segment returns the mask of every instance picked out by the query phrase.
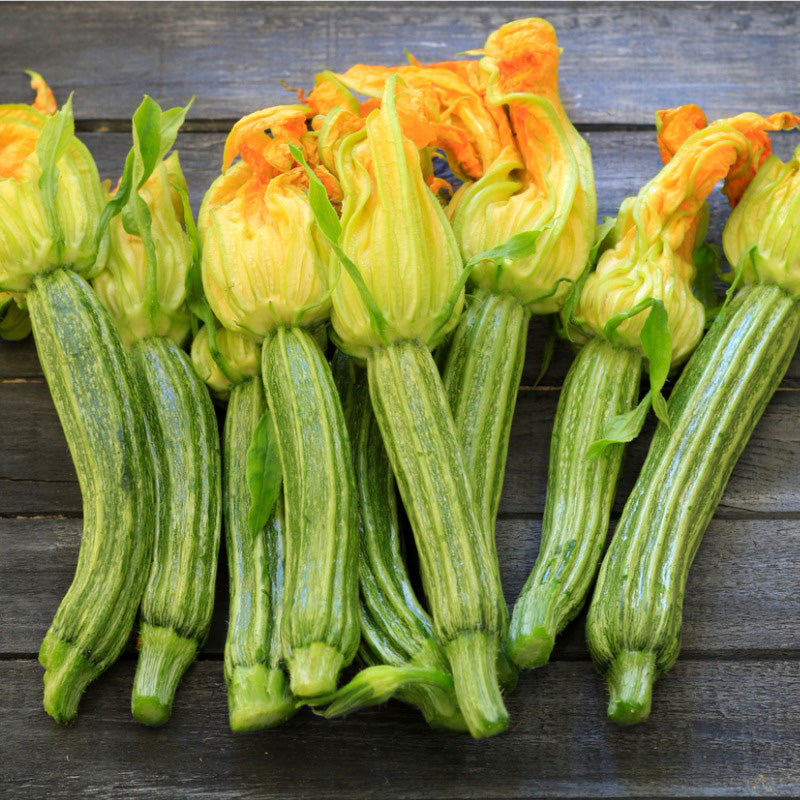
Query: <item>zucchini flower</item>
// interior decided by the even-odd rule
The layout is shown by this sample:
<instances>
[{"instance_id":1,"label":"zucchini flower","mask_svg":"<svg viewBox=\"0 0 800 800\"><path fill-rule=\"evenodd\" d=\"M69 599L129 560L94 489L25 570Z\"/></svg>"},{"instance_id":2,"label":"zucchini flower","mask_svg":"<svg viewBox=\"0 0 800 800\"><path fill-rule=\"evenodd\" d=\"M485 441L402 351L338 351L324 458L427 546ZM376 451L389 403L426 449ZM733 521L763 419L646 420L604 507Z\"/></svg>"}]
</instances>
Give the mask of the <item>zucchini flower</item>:
<instances>
[{"instance_id":1,"label":"zucchini flower","mask_svg":"<svg viewBox=\"0 0 800 800\"><path fill-rule=\"evenodd\" d=\"M315 167L314 180L322 182L334 203L340 200L337 180L318 162L316 133L306 130L306 120L313 113L307 106L284 106L253 113L235 125L225 147L224 172L209 189L200 211L199 226L202 242L202 281L208 303L221 324L232 333L263 342L261 375L275 428L283 471L286 521L285 608L279 633L294 695L313 696L334 690L340 670L354 658L359 636L356 555L356 501L349 443L339 400L326 358L310 330L329 319L330 295L326 280L328 247L317 228L308 198L309 179L304 169L296 166L291 149L297 147ZM238 154L243 162L230 166Z\"/></svg>"},{"instance_id":2,"label":"zucchini flower","mask_svg":"<svg viewBox=\"0 0 800 800\"><path fill-rule=\"evenodd\" d=\"M498 686L497 658L506 616L496 557L489 547L477 513L451 413L431 351L456 324L463 304L463 270L457 243L439 202L427 184L419 149L429 146L434 133L429 121L404 112L420 100L418 91L393 76L386 82L380 106L367 115L364 127L342 140L335 158L343 195L341 226L332 208L315 207L331 246L332 322L339 347L366 361L370 393L381 432L414 530L424 583L431 604L434 632L451 665L458 702L473 736L495 735L507 726L507 715Z\"/></svg>"},{"instance_id":3,"label":"zucchini flower","mask_svg":"<svg viewBox=\"0 0 800 800\"><path fill-rule=\"evenodd\" d=\"M792 115L780 114L765 118L749 113L718 121L696 130L698 123L703 123L696 106L688 106L671 112L661 112L661 153L675 153L658 175L639 192L631 211L631 225L614 247L604 253L583 289L576 315L577 324L592 335L604 337L607 324L650 298L664 303L672 346L671 362L673 366L686 359L702 336L705 319L703 304L693 295L692 285L696 272L692 259L702 208L716 183L725 178L724 191L733 205L770 152L766 131L786 129L798 123ZM646 315L637 314L622 321L614 330L619 342L638 349ZM688 137L679 147L674 146L687 133Z\"/></svg>"},{"instance_id":4,"label":"zucchini flower","mask_svg":"<svg viewBox=\"0 0 800 800\"><path fill-rule=\"evenodd\" d=\"M256 341L221 327L216 330L215 344L223 360L224 370L211 351L208 328L203 325L194 338L191 347L191 358L196 371L215 397L225 400L234 386L260 374L261 349Z\"/></svg>"},{"instance_id":5,"label":"zucchini flower","mask_svg":"<svg viewBox=\"0 0 800 800\"><path fill-rule=\"evenodd\" d=\"M213 311L225 328L261 340L278 327L299 325L310 327L328 318L330 303L324 278L327 248L317 231L307 194L308 179L303 169L294 167L288 148L291 143L302 143L308 109L301 106L289 106L251 114L234 127L225 149L225 172L214 182L206 195L199 215L199 227L203 241L202 277L206 296ZM335 198L337 189L331 176L325 175L326 182ZM272 138L263 133L264 128L274 124ZM243 162L230 166L237 153L242 156Z\"/></svg>"},{"instance_id":6,"label":"zucchini flower","mask_svg":"<svg viewBox=\"0 0 800 800\"><path fill-rule=\"evenodd\" d=\"M765 162L730 217L723 233L723 246L730 265L741 265L743 283L748 284L761 283L778 285L795 298L800 297L800 146L790 161L784 164L774 156Z\"/></svg>"},{"instance_id":7,"label":"zucchini flower","mask_svg":"<svg viewBox=\"0 0 800 800\"><path fill-rule=\"evenodd\" d=\"M489 104L507 107L518 150L505 147L479 180L463 187L454 196L449 210L463 256L469 260L527 230L540 232L533 254L503 263L483 262L472 272L471 281L483 290L510 293L532 313L550 313L559 309L569 293L571 284L582 274L593 239L596 214L596 200L590 150L568 119L558 96L558 48L554 30L545 20L529 19L505 24L488 38L480 66L487 76L486 96Z\"/></svg>"},{"instance_id":8,"label":"zucchini flower","mask_svg":"<svg viewBox=\"0 0 800 800\"><path fill-rule=\"evenodd\" d=\"M337 154L337 170L343 193L341 246L360 271L363 287L346 273L337 277L332 293L332 324L345 352L364 359L374 349L395 341L417 340L432 349L453 329L463 305L463 292L453 292L463 269L456 241L439 202L428 187L421 171L418 146L406 135L407 129L401 125L393 92L394 82L388 83L383 102L389 106L369 114L364 129L345 138ZM338 270L339 259L334 255L332 265ZM370 296L377 309L364 299ZM391 279L386 268L391 262Z\"/></svg>"},{"instance_id":9,"label":"zucchini flower","mask_svg":"<svg viewBox=\"0 0 800 800\"><path fill-rule=\"evenodd\" d=\"M27 337L31 331L30 319L24 304L24 298L5 292L0 292L0 338L9 341L18 341Z\"/></svg>"},{"instance_id":10,"label":"zucchini flower","mask_svg":"<svg viewBox=\"0 0 800 800\"><path fill-rule=\"evenodd\" d=\"M152 238L157 262L149 270L145 245L140 237L126 232L121 215L113 218L109 225L110 245L105 270L94 279L94 288L116 323L123 341L127 344L151 336L166 336L181 344L190 330L190 314L186 304L186 277L192 258L192 247L185 229L184 210L178 191L188 192L177 153L175 152L158 164L139 193L150 211Z\"/></svg>"},{"instance_id":11,"label":"zucchini flower","mask_svg":"<svg viewBox=\"0 0 800 800\"><path fill-rule=\"evenodd\" d=\"M95 232L106 200L94 161L85 146L73 135L71 101L66 104L58 125L53 125L46 139L40 137L49 116L56 112L52 93L39 75L30 72L37 98L33 106L17 105L0 106L0 290L25 292L31 287L34 277L57 266L66 265L88 279L98 271ZM46 189L42 189L42 157L54 161L55 171L48 168Z\"/></svg>"}]
</instances>

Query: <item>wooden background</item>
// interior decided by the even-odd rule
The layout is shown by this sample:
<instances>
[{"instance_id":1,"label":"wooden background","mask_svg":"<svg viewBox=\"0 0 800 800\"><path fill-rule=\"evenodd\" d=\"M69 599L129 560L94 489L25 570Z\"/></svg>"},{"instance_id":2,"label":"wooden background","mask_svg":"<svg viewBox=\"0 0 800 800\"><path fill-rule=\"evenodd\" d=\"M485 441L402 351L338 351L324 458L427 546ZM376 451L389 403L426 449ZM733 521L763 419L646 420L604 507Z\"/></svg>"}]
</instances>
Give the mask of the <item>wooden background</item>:
<instances>
[{"instance_id":1,"label":"wooden background","mask_svg":"<svg viewBox=\"0 0 800 800\"><path fill-rule=\"evenodd\" d=\"M676 669L656 684L651 721L635 729L619 730L605 718L606 688L589 661L580 618L561 639L548 668L523 675L508 704L513 719L508 734L483 742L431 732L415 711L395 703L334 722L303 713L278 730L242 737L229 734L221 658L227 606L223 577L213 631L199 661L184 677L169 726L156 732L135 725L127 709L135 659L133 648L86 693L76 725L60 728L41 711L42 672L36 660L38 646L74 570L81 528L80 495L64 440L31 341L0 348L0 797L274 798L462 798L722 796L797 796L800 792L800 360L796 360L740 460L694 565L686 595L683 653ZM74 89L77 127L98 161L102 177L117 180L129 142L129 118L145 91L167 106L198 96L179 146L195 208L219 167L224 135L238 116L287 98L279 83L309 87L316 70L343 69L355 62L398 64L406 46L422 61L441 60L483 44L489 31L512 18L539 15L555 24L564 51L561 76L564 104L593 149L600 213L609 215L659 169L652 115L656 109L696 101L712 118L746 111L800 111L799 4L308 3L114 4L0 3L0 103L30 100L23 68L40 70L62 101ZM548 322L535 319L514 428L497 536L507 597L513 602L537 550L550 428L570 353L561 347L542 385L532 389ZM644 455L649 433L631 448L618 498L618 512ZM724 204L713 201L712 238L718 239L726 214ZM797 134L775 137L777 152L786 157L798 140Z\"/></svg>"}]
</instances>

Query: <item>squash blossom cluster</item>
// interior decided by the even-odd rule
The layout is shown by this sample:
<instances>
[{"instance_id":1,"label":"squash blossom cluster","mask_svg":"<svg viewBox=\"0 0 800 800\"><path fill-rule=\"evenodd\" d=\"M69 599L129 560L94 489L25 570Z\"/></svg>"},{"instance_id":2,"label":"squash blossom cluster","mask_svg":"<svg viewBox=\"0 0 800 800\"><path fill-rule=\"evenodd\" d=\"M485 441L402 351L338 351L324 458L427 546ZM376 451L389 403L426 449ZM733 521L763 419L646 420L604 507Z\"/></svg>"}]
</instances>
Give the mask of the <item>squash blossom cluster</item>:
<instances>
[{"instance_id":1,"label":"squash blossom cluster","mask_svg":"<svg viewBox=\"0 0 800 800\"><path fill-rule=\"evenodd\" d=\"M58 175L55 191L55 219L51 219L40 182L42 175L37 148L45 122L57 111L52 93L39 75L31 73L31 87L38 93L33 106L20 105L0 105L0 291L23 292L29 289L35 276L59 266L68 266L88 279L99 270L94 233L106 200L94 161L88 150L74 135L70 135L63 154L57 163Z\"/></svg>"},{"instance_id":2,"label":"squash blossom cluster","mask_svg":"<svg viewBox=\"0 0 800 800\"><path fill-rule=\"evenodd\" d=\"M416 62L404 67L355 66L337 78L355 91L377 99L387 79L394 74L423 94L418 110L432 128L432 145L446 154L451 168L464 184L454 195L447 210L463 259L467 261L523 232L540 231L534 253L501 263L482 262L472 271L471 282L482 289L513 294L530 312L545 314L558 310L584 268L594 234L596 201L590 150L566 116L558 92L558 61L560 52L552 26L543 19L524 19L503 26L488 37L481 61L447 62L423 66Z\"/></svg>"},{"instance_id":3,"label":"squash blossom cluster","mask_svg":"<svg viewBox=\"0 0 800 800\"><path fill-rule=\"evenodd\" d=\"M616 244L602 255L595 270L587 279L575 317L577 323L586 335L604 336L605 326L620 313L626 312L650 298L664 302L672 344L672 364L679 364L690 354L701 338L705 320L705 309L691 291L696 272L692 257L695 244L703 237L706 220L704 204L716 184L725 178L724 191L733 205L770 152L766 131L783 129L795 125L793 116L782 114L767 118L749 113L705 125L705 119L695 105L659 114L661 154L670 159L664 167L639 193L635 199L624 204L618 223ZM620 341L632 348L640 348L640 336L647 314L637 314L621 323L616 332Z\"/></svg>"}]
</instances>

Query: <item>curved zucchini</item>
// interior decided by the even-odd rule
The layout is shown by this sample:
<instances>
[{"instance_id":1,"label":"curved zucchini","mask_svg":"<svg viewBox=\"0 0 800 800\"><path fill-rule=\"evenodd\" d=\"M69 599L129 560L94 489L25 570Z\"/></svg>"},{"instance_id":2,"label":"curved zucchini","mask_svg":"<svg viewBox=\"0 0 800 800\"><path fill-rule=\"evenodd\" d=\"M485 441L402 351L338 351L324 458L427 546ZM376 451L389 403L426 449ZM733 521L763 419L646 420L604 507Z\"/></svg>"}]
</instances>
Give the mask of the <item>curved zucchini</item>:
<instances>
[{"instance_id":1,"label":"curved zucchini","mask_svg":"<svg viewBox=\"0 0 800 800\"><path fill-rule=\"evenodd\" d=\"M223 498L230 595L229 621L225 647L225 677L228 690L229 724L234 732L247 732L277 725L291 716L295 709L281 665L282 653L280 633L284 583L284 525L283 504L280 497L266 526L254 537L248 526L250 495L246 478L246 455L256 428L267 407L260 376L233 386L229 399L223 434Z\"/></svg>"},{"instance_id":2,"label":"curved zucchini","mask_svg":"<svg viewBox=\"0 0 800 800\"><path fill-rule=\"evenodd\" d=\"M357 555L357 511L350 446L341 406L328 364L314 337L301 329L280 327L264 340L262 360L262 377L275 428L283 472L286 527L284 586L284 609L281 624L284 657L288 665L292 692L299 697L311 697L334 690L340 669L352 661L359 641Z\"/></svg>"},{"instance_id":3,"label":"curved zucchini","mask_svg":"<svg viewBox=\"0 0 800 800\"><path fill-rule=\"evenodd\" d=\"M604 339L594 337L584 346L571 365L560 396L551 439L547 488L540 549L533 568L514 607L509 633L509 653L518 667L528 669L542 666L548 661L556 637L581 609L597 570L608 530L609 520L625 450L624 444L614 444L595 460L588 459L585 454L591 443L600 438L609 418L632 409L636 402L643 358L633 349L614 346Z\"/></svg>"},{"instance_id":4,"label":"curved zucchini","mask_svg":"<svg viewBox=\"0 0 800 800\"><path fill-rule=\"evenodd\" d=\"M641 473L629 497L599 574L587 622L588 643L596 665L608 681L610 696L608 714L615 721L623 725L641 722L649 716L653 680L673 666L679 653L683 598L688 573L704 532L715 511L736 461L785 373L800 338L800 305L782 289L773 285L757 285L743 289L716 320L685 368L669 399L671 429L659 424Z\"/></svg>"},{"instance_id":5,"label":"curved zucchini","mask_svg":"<svg viewBox=\"0 0 800 800\"><path fill-rule=\"evenodd\" d=\"M417 707L433 727L462 731L467 729L458 707L446 657L434 638L432 620L417 599L403 559L394 478L370 401L366 373L349 357L337 351L332 362L332 369L339 392L352 447L356 489L359 505L359 579L361 599L360 615L362 635L358 656L369 666L336 692L324 716L342 716L361 708L381 703L393 695Z\"/></svg>"},{"instance_id":6,"label":"curved zucchini","mask_svg":"<svg viewBox=\"0 0 800 800\"><path fill-rule=\"evenodd\" d=\"M45 670L44 709L59 722L75 718L79 701L86 686L112 664L127 641L149 572L155 523L152 471L143 411L140 404L141 389L115 327L87 282L70 270L60 268L35 278L33 289L26 295L39 357L74 461L83 497L84 527L74 580L61 603L40 650L39 659Z\"/></svg>"},{"instance_id":7,"label":"curved zucchini","mask_svg":"<svg viewBox=\"0 0 800 800\"><path fill-rule=\"evenodd\" d=\"M197 375L188 357L168 337L148 337L131 345L131 358L148 393L150 443L155 467L157 519L152 566L141 604L140 653L135 676L131 704L133 716L145 725L158 726L168 722L178 682L207 636L213 609L220 531L220 460L218 427L208 391Z\"/></svg>"},{"instance_id":8,"label":"curved zucchini","mask_svg":"<svg viewBox=\"0 0 800 800\"><path fill-rule=\"evenodd\" d=\"M374 411L412 526L419 555L424 588L431 607L435 634L449 661L461 710L473 736L480 737L497 734L507 727L508 717L498 685L497 662L501 635L507 615L496 556L490 551L477 514L457 432L431 352L416 342L404 341L371 350L367 363L370 394Z\"/></svg>"}]
</instances>

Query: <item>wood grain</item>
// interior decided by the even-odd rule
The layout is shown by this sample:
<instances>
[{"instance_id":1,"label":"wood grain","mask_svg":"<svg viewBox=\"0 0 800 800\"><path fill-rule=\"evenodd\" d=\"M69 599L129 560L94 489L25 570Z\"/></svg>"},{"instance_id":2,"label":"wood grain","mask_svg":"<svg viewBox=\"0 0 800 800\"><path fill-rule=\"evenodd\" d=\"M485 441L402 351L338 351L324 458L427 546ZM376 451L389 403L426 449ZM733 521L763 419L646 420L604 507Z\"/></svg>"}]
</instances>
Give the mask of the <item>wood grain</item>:
<instances>
[{"instance_id":1,"label":"wood grain","mask_svg":"<svg viewBox=\"0 0 800 800\"><path fill-rule=\"evenodd\" d=\"M186 674L186 685L177 693L172 720L164 730L145 730L130 719L129 700L133 663L118 663L86 693L76 725L60 728L41 711L41 668L33 661L0 662L3 790L14 799L41 798L169 797L202 800L325 798L425 798L429 800L516 800L535 797L692 797L747 796L796 797L800 788L800 752L795 711L800 695L800 660L720 662L685 660L655 686L652 719L636 729L620 729L605 719L606 689L587 662L562 662L522 677L518 690L507 699L512 722L508 734L480 742L431 731L414 710L394 704L330 722L303 712L277 730L239 737L228 732L221 662L199 662Z\"/></svg>"},{"instance_id":2,"label":"wood grain","mask_svg":"<svg viewBox=\"0 0 800 800\"><path fill-rule=\"evenodd\" d=\"M0 12L0 102L19 102L29 96L22 70L34 68L47 77L62 101L72 89L76 91L76 113L81 120L128 120L145 91L167 105L183 104L197 94L191 117L200 121L233 119L264 106L292 101L280 84L310 88L314 74L323 69L342 70L355 63L402 64L406 47L424 62L453 59L461 51L482 47L488 34L506 21L529 16L543 16L555 26L563 52L560 75L564 103L575 122L594 125L652 124L655 110L695 101L715 118L749 110L772 112L800 108L798 83L797 8L793 3L734 4L696 3L439 3L234 3L77 3L3 3ZM46 30L49 46L42 47Z\"/></svg>"},{"instance_id":3,"label":"wood grain","mask_svg":"<svg viewBox=\"0 0 800 800\"><path fill-rule=\"evenodd\" d=\"M711 523L690 575L686 594L683 649L686 658L700 655L738 658L766 652L786 651L800 655L800 533L799 520L716 520ZM35 655L59 602L71 583L80 541L81 521L73 519L0 519L0 654ZM507 601L512 605L529 573L539 545L540 521L532 519L500 520L497 529L498 550ZM202 651L205 656L220 657L223 651L228 605L224 563L220 568L215 613L210 636ZM555 650L554 659L588 659L584 638L584 621L581 616L568 630ZM128 648L128 658L134 654L133 646Z\"/></svg>"}]
</instances>

